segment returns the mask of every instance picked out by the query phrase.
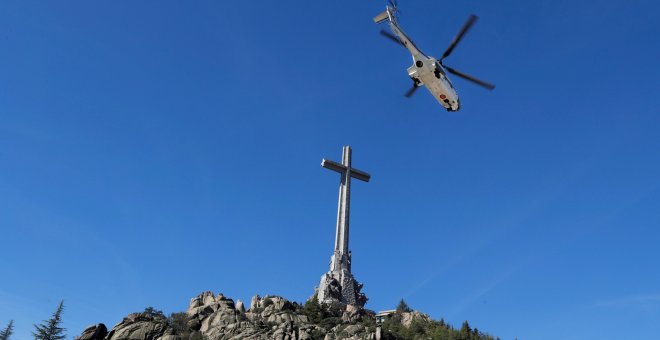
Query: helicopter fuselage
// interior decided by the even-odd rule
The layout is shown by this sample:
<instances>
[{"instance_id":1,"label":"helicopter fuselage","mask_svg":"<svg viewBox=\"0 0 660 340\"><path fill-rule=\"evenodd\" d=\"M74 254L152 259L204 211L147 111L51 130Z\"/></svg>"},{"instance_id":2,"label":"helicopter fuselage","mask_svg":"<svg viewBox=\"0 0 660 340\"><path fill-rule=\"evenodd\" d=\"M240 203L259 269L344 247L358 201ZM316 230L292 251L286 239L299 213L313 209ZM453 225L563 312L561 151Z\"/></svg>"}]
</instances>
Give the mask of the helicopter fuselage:
<instances>
[{"instance_id":1,"label":"helicopter fuselage","mask_svg":"<svg viewBox=\"0 0 660 340\"><path fill-rule=\"evenodd\" d=\"M411 53L413 61L413 65L407 69L409 77L413 80L416 86L425 86L443 107L449 111L458 111L460 108L460 103L458 95L453 85L447 76L445 70L438 60L423 53L407 35L402 31L392 13L388 9L389 23L391 30L399 39L404 46Z\"/></svg>"}]
</instances>

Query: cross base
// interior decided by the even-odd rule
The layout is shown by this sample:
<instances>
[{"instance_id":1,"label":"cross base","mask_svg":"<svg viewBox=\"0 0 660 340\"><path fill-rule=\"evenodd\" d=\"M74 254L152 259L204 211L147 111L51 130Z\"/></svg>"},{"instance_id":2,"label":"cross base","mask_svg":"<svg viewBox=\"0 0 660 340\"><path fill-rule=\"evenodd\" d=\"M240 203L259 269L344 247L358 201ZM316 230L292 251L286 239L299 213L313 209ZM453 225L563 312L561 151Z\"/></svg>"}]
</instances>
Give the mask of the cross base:
<instances>
[{"instance_id":1,"label":"cross base","mask_svg":"<svg viewBox=\"0 0 660 340\"><path fill-rule=\"evenodd\" d=\"M343 304L352 305L363 307L366 303L368 299L365 294L360 292L363 286L362 284L357 281L349 271L345 270L340 270L336 271L330 271L322 276L320 282L317 292L317 296L319 303L329 304L334 302L338 302Z\"/></svg>"}]
</instances>

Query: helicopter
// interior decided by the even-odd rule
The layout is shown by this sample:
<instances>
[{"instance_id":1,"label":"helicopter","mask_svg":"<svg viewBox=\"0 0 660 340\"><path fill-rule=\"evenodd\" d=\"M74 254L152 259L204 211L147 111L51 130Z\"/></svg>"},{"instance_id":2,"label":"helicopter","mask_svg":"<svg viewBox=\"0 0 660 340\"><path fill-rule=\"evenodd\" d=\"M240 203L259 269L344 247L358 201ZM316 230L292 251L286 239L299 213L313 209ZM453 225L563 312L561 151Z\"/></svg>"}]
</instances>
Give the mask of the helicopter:
<instances>
[{"instance_id":1,"label":"helicopter","mask_svg":"<svg viewBox=\"0 0 660 340\"><path fill-rule=\"evenodd\" d=\"M458 95L452 83L447 76L447 72L472 82L489 90L493 90L496 86L456 70L443 64L444 59L451 55L454 49L477 20L477 16L471 15L450 44L440 59L433 58L422 52L404 32L399 25L397 19L398 6L395 0L389 0L385 11L374 17L374 23L379 24L387 21L391 30L394 34L381 29L380 34L407 49L411 53L414 64L406 70L413 81L412 87L405 93L405 97L410 98L420 86L425 86L444 108L451 112L458 111L461 107Z\"/></svg>"}]
</instances>

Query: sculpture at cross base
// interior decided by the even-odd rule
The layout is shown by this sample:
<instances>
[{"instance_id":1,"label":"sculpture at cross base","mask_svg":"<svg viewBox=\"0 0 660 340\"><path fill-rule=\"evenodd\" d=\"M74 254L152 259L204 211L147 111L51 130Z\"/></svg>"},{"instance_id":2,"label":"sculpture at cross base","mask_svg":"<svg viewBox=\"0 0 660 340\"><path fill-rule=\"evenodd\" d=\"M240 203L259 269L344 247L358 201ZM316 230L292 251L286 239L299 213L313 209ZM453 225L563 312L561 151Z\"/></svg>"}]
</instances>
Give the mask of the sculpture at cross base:
<instances>
[{"instance_id":1,"label":"sculpture at cross base","mask_svg":"<svg viewBox=\"0 0 660 340\"><path fill-rule=\"evenodd\" d=\"M356 281L351 272L351 253L349 249L350 186L352 178L368 182L371 176L367 173L351 167L351 150L350 146L343 146L342 164L323 159L321 165L325 168L341 173L336 231L334 251L330 263L330 270L322 276L316 295L320 303L327 303L338 302L346 304L362 306L366 303L367 297L361 291L363 285Z\"/></svg>"}]
</instances>

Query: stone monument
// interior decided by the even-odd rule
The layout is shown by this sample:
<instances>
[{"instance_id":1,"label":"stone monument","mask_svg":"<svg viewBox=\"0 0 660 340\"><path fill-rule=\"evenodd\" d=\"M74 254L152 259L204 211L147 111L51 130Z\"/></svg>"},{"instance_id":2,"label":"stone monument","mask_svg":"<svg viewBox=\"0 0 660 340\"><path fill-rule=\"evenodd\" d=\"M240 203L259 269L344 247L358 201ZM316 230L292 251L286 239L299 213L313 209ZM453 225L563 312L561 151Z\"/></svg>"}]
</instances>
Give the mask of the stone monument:
<instances>
[{"instance_id":1,"label":"stone monument","mask_svg":"<svg viewBox=\"0 0 660 340\"><path fill-rule=\"evenodd\" d=\"M367 182L370 180L370 174L351 167L351 146L343 146L342 164L323 159L320 166L337 172L341 175L334 251L330 263L330 270L322 276L316 293L319 303L326 303L339 302L344 304L362 306L366 303L367 297L360 291L363 285L355 280L351 272L351 253L349 249L349 224L350 202L350 187L352 178Z\"/></svg>"}]
</instances>

